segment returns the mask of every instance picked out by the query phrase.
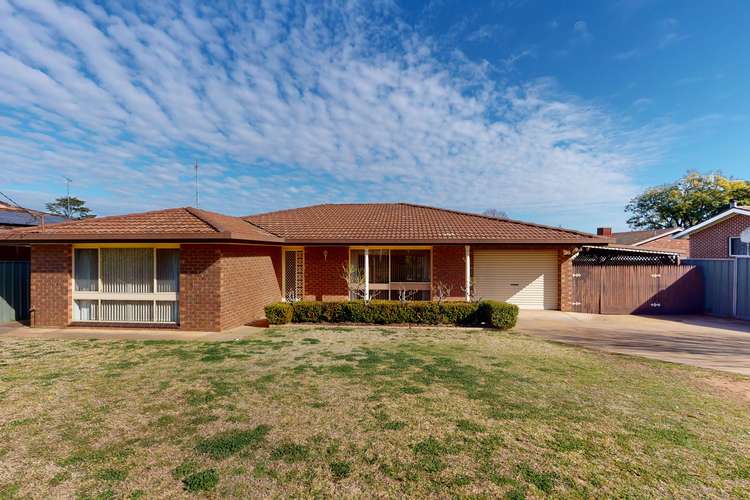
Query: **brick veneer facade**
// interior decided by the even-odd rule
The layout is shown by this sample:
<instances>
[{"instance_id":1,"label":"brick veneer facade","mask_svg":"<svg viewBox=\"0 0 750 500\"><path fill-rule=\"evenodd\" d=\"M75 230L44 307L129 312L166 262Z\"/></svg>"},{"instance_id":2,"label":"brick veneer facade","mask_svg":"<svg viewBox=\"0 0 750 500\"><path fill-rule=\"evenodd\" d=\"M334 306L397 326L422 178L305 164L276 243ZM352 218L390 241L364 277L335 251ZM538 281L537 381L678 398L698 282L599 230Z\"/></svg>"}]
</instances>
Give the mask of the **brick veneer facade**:
<instances>
[{"instance_id":1,"label":"brick veneer facade","mask_svg":"<svg viewBox=\"0 0 750 500\"><path fill-rule=\"evenodd\" d=\"M280 247L262 246L244 246L222 246L221 253L221 310L220 329L227 329L242 325L264 316L264 306L279 301L281 296L281 251Z\"/></svg>"},{"instance_id":2,"label":"brick veneer facade","mask_svg":"<svg viewBox=\"0 0 750 500\"><path fill-rule=\"evenodd\" d=\"M281 247L267 246L182 244L180 254L180 289L179 293L180 321L179 327L184 330L218 331L238 326L263 317L263 307L280 299ZM31 325L37 327L52 326L57 327L69 325L72 320L72 245L33 245L31 252Z\"/></svg>"},{"instance_id":3,"label":"brick veneer facade","mask_svg":"<svg viewBox=\"0 0 750 500\"><path fill-rule=\"evenodd\" d=\"M691 258L729 258L729 237L739 237L741 232L745 229L750 227L750 217L743 215L735 215L733 216L689 235L690 255Z\"/></svg>"},{"instance_id":4,"label":"brick veneer facade","mask_svg":"<svg viewBox=\"0 0 750 500\"><path fill-rule=\"evenodd\" d=\"M181 245L180 254L179 310L180 328L186 330L219 331L221 327L222 310L221 305L221 247L213 245L194 245L187 244Z\"/></svg>"},{"instance_id":5,"label":"brick veneer facade","mask_svg":"<svg viewBox=\"0 0 750 500\"><path fill-rule=\"evenodd\" d=\"M439 282L451 288L448 296L448 300L465 300L465 246L461 245L437 245L433 247L432 258L432 273L433 289Z\"/></svg>"},{"instance_id":6,"label":"brick veneer facade","mask_svg":"<svg viewBox=\"0 0 750 500\"><path fill-rule=\"evenodd\" d=\"M184 330L219 331L238 326L263 317L263 307L282 298L282 246L201 244L181 244L180 256L179 327ZM72 319L72 245L33 245L31 252L31 286L32 326L64 326L70 324ZM348 294L345 281L341 278L342 268L349 263L349 248L345 246L311 247L304 249L305 298L312 300L345 300ZM438 245L433 247L432 262L433 283L442 282L452 287L449 300L464 299L465 267L465 245ZM559 264L558 283L559 306L562 311L572 311L572 268L573 247L546 246L557 251ZM494 245L471 245L471 263L476 249L540 249L540 246Z\"/></svg>"},{"instance_id":7,"label":"brick veneer facade","mask_svg":"<svg viewBox=\"0 0 750 500\"><path fill-rule=\"evenodd\" d=\"M559 310L566 312L573 312L573 261L576 250L574 247L562 247L558 249L558 261L559 265L558 280L558 284Z\"/></svg>"},{"instance_id":8,"label":"brick veneer facade","mask_svg":"<svg viewBox=\"0 0 750 500\"><path fill-rule=\"evenodd\" d=\"M304 247L304 299L309 300L320 300L327 301L348 299L348 290L346 282L342 277L343 269L349 265L349 248L345 246L334 246L330 247Z\"/></svg>"},{"instance_id":9,"label":"brick veneer facade","mask_svg":"<svg viewBox=\"0 0 750 500\"><path fill-rule=\"evenodd\" d=\"M63 326L69 324L72 318L72 245L32 245L30 263L31 269L30 290L31 312L31 325L35 327Z\"/></svg>"}]
</instances>

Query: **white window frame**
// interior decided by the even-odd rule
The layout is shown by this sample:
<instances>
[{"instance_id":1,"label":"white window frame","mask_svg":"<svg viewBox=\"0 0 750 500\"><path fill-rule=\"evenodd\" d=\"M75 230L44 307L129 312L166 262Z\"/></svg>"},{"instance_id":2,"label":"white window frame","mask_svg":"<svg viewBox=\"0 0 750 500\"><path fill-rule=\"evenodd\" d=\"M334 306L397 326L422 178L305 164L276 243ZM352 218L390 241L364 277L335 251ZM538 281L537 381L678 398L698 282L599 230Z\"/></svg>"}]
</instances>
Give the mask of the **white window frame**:
<instances>
[{"instance_id":1,"label":"white window frame","mask_svg":"<svg viewBox=\"0 0 750 500\"><path fill-rule=\"evenodd\" d=\"M349 249L349 268L350 270L353 262L352 257L352 251L365 251L366 258L369 257L369 252L376 251L388 251L388 283L369 283L369 273L367 273L368 282L366 288L368 294L373 291L387 291L390 300L390 292L401 290L402 288L411 290L426 291L430 291L430 301L432 298L432 285L434 277L433 260L433 248L430 246L351 246ZM428 250L430 257L430 282L397 282L391 281L391 250ZM369 268L369 265L365 267Z\"/></svg>"},{"instance_id":2,"label":"white window frame","mask_svg":"<svg viewBox=\"0 0 750 500\"><path fill-rule=\"evenodd\" d=\"M305 272L305 254L304 247L296 246L282 246L282 267L282 293L281 302L287 302L286 277L286 254L288 251L299 252L301 256L302 265L301 266L301 277L297 277L301 280L301 296L297 299L303 301L305 292L305 282L304 278Z\"/></svg>"},{"instance_id":3,"label":"white window frame","mask_svg":"<svg viewBox=\"0 0 750 500\"><path fill-rule=\"evenodd\" d=\"M99 319L101 312L101 302L106 300L129 301L152 301L152 315L156 315L157 302L175 302L178 309L177 322L155 322L153 316L151 321L145 323L154 324L173 325L179 323L179 290L175 292L157 292L157 249L180 249L180 244L74 244L72 254L72 299L71 306L75 315L76 300L96 301L97 305L97 319L91 320L74 319L75 322L106 323ZM101 249L118 249L120 248L146 248L152 250L153 272L153 284L151 293L110 293L101 292L103 288L101 266ZM98 258L97 269L98 284L97 291L76 291L76 282L75 257L77 249L96 249ZM143 321L118 321L115 323L144 323Z\"/></svg>"},{"instance_id":4,"label":"white window frame","mask_svg":"<svg viewBox=\"0 0 750 500\"><path fill-rule=\"evenodd\" d=\"M728 240L728 254L730 257L739 258L750 258L750 244L746 244L748 245L748 253L740 255L733 254L732 251L732 240L734 239L738 239L739 241L740 237L738 236L736 237L729 237Z\"/></svg>"}]
</instances>

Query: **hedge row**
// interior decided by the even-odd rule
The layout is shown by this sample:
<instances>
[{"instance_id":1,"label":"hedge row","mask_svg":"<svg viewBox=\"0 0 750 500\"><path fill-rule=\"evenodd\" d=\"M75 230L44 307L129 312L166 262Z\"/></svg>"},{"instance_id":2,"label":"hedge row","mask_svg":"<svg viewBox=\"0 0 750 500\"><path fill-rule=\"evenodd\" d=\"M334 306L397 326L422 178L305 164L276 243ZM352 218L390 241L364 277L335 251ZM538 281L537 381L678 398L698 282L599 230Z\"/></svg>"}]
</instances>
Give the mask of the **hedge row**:
<instances>
[{"instance_id":1,"label":"hedge row","mask_svg":"<svg viewBox=\"0 0 750 500\"><path fill-rule=\"evenodd\" d=\"M508 303L492 301L482 301L478 303L454 302L439 303L428 301L412 301L403 303L398 301L373 301L317 302L304 301L291 303L277 303L265 307L266 317L271 324L298 323L318 323L322 322L335 323L404 324L451 324L467 326L474 325L483 325L506 330L515 326L519 307Z\"/></svg>"}]
</instances>

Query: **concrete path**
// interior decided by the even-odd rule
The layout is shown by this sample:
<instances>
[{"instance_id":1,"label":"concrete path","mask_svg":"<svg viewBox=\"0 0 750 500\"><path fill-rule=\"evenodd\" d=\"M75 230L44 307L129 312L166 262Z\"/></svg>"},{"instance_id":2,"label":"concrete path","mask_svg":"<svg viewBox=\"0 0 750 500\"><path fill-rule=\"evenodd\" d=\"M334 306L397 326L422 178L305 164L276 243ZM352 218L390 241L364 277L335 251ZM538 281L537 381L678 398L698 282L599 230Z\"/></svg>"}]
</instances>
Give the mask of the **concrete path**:
<instances>
[{"instance_id":1,"label":"concrete path","mask_svg":"<svg viewBox=\"0 0 750 500\"><path fill-rule=\"evenodd\" d=\"M118 328L114 329L94 328L30 328L19 323L0 324L0 340L7 338L46 339L87 339L110 340L186 340L209 341L223 341L239 339L256 335L264 329L246 325L219 333L214 332L186 331L171 329L126 329Z\"/></svg>"},{"instance_id":2,"label":"concrete path","mask_svg":"<svg viewBox=\"0 0 750 500\"><path fill-rule=\"evenodd\" d=\"M564 313L557 311L521 311L516 331L554 341L617 353L641 356L672 362L731 372L750 376L750 322L735 321L703 316L662 316L597 315L578 313Z\"/></svg>"}]
</instances>

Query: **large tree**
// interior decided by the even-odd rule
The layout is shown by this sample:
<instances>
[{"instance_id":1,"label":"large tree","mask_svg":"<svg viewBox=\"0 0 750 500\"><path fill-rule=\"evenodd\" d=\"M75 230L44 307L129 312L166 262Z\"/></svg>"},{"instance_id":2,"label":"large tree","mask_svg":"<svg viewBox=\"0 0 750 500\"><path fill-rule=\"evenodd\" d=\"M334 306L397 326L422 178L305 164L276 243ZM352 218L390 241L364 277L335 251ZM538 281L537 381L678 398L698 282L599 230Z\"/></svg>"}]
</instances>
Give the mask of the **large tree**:
<instances>
[{"instance_id":1,"label":"large tree","mask_svg":"<svg viewBox=\"0 0 750 500\"><path fill-rule=\"evenodd\" d=\"M46 205L47 210L54 214L62 215L71 219L83 219L97 216L86 206L84 201L75 197L61 197Z\"/></svg>"},{"instance_id":2,"label":"large tree","mask_svg":"<svg viewBox=\"0 0 750 500\"><path fill-rule=\"evenodd\" d=\"M676 227L686 228L699 223L727 209L732 198L740 204L750 204L750 181L727 178L718 173L704 174L697 172L689 172L674 183L650 188L629 202L625 210L631 215L627 222L633 229L658 229Z\"/></svg>"}]
</instances>

